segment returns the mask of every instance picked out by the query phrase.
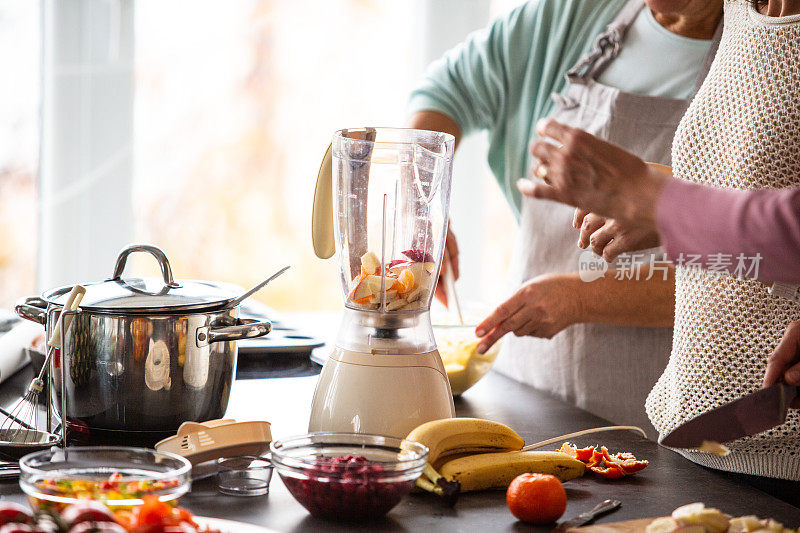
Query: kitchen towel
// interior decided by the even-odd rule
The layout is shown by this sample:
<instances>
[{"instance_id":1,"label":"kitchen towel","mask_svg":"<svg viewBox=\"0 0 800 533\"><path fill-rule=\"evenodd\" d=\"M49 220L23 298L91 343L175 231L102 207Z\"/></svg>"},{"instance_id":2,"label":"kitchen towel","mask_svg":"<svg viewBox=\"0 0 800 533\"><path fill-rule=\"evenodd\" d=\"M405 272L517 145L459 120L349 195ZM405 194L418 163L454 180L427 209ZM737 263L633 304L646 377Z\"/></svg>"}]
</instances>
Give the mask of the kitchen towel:
<instances>
[{"instance_id":1,"label":"kitchen towel","mask_svg":"<svg viewBox=\"0 0 800 533\"><path fill-rule=\"evenodd\" d=\"M0 382L3 382L27 364L29 361L25 348L29 348L36 337L44 335L44 330L40 325L27 321L21 321L16 323L7 331L0 333ZM44 341L40 344L44 347Z\"/></svg>"}]
</instances>

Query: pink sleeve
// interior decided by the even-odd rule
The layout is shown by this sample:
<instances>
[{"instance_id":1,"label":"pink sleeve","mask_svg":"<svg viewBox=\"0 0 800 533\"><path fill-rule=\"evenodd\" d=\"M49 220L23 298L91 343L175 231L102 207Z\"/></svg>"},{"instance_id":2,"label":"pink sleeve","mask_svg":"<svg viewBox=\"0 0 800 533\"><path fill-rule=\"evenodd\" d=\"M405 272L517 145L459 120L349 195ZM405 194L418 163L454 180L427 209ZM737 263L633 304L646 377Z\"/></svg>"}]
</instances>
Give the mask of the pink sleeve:
<instances>
[{"instance_id":1,"label":"pink sleeve","mask_svg":"<svg viewBox=\"0 0 800 533\"><path fill-rule=\"evenodd\" d=\"M680 180L673 180L665 188L657 203L656 219L659 232L669 259L680 264L685 264L692 259L705 267L768 281L781 281L800 284L800 189L765 189L741 191L703 186Z\"/></svg>"}]
</instances>

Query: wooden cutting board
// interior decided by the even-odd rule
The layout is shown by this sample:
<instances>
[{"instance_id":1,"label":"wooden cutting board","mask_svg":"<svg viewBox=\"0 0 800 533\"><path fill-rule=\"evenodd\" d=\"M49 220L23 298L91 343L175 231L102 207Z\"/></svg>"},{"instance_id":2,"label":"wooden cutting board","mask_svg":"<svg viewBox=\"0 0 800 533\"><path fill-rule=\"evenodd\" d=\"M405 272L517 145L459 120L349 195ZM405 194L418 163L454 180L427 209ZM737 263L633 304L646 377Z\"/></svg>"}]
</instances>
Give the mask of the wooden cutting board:
<instances>
[{"instance_id":1,"label":"wooden cutting board","mask_svg":"<svg viewBox=\"0 0 800 533\"><path fill-rule=\"evenodd\" d=\"M641 519L617 522L598 524L594 524L582 527L568 529L566 533L644 533L646 528L655 518Z\"/></svg>"}]
</instances>

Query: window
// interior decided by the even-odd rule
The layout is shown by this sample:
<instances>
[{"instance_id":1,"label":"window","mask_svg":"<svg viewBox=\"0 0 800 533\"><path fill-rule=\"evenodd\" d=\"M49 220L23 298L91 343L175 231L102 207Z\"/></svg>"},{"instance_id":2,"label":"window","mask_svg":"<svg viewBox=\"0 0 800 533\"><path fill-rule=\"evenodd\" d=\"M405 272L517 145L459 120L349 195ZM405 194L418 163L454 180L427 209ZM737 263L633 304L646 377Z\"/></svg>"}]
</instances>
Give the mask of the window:
<instances>
[{"instance_id":1,"label":"window","mask_svg":"<svg viewBox=\"0 0 800 533\"><path fill-rule=\"evenodd\" d=\"M4 81L0 85L0 307L7 308L23 295L32 295L35 291L38 233L37 198L39 95L39 63L40 35L38 2L5 2L0 5L0 60Z\"/></svg>"},{"instance_id":2,"label":"window","mask_svg":"<svg viewBox=\"0 0 800 533\"><path fill-rule=\"evenodd\" d=\"M413 84L413 5L405 2L347 0L332 2L139 2L136 6L136 62L134 206L137 239L156 243L166 250L177 276L231 281L249 287L287 263L294 268L258 296L280 310L339 309L342 303L335 260L321 261L313 255L310 238L310 206L319 163L334 131L346 126L403 124L406 98ZM188 21L176 31L174 20Z\"/></svg>"},{"instance_id":3,"label":"window","mask_svg":"<svg viewBox=\"0 0 800 533\"><path fill-rule=\"evenodd\" d=\"M407 98L426 65L472 30L485 26L491 10L489 0L472 0L467 11L460 2L371 0L233 1L74 0L44 4L44 81L42 151L42 185L48 209L43 211L40 285L45 288L70 281L103 279L110 274L117 251L130 241L155 243L166 251L177 277L220 280L251 286L287 263L294 268L257 296L280 311L342 308L336 261L321 261L313 255L310 239L310 205L319 163L333 132L341 127L403 125ZM463 252L462 292L466 297L495 303L505 284L513 220L485 165L485 144L476 138L475 148L457 156L453 216ZM127 269L135 274L158 275L152 259L139 257ZM60 211L77 213L76 219L61 223L50 207L58 199ZM64 240L78 234L80 242L63 244Z\"/></svg>"}]
</instances>

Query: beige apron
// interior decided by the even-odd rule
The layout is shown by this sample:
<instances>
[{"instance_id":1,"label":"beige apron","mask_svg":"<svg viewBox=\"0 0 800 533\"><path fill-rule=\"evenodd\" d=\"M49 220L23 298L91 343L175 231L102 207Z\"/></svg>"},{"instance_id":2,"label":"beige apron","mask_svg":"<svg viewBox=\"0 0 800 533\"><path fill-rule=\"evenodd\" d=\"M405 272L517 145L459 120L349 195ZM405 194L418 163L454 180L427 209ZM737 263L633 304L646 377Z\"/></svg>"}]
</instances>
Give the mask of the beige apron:
<instances>
[{"instance_id":1,"label":"beige apron","mask_svg":"<svg viewBox=\"0 0 800 533\"><path fill-rule=\"evenodd\" d=\"M641 426L653 440L658 436L648 419L644 407L646 396L665 368L672 346L672 329L606 326L601 324L576 324L549 339L506 336L495 366L500 372L545 391L615 423ZM565 75L569 83L565 94L552 94L557 109L550 116L564 123L583 129L623 147L647 161L670 164L671 143L676 129L689 104L689 100L631 94L596 82L595 78L618 53L625 33L643 7L643 0L631 0L620 12L616 19L597 39L593 50ZM578 232L572 227L573 207L524 197L518 239L513 257L510 277L515 289L522 283L544 273L578 271L579 256L583 251L577 247ZM697 82L698 88L707 73L721 35L719 28ZM662 256L661 250L652 250L637 258L637 263L650 264L650 255L659 261Z\"/></svg>"}]
</instances>

